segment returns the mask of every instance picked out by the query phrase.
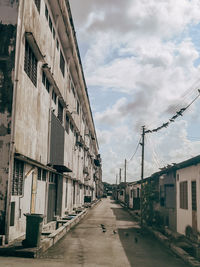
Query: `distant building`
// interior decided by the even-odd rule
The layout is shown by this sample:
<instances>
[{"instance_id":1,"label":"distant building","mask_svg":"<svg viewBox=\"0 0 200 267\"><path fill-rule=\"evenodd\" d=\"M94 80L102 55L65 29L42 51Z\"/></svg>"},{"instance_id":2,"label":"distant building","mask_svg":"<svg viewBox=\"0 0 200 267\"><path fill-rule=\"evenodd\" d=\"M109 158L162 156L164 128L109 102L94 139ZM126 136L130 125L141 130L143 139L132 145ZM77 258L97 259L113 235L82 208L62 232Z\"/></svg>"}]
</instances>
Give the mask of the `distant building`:
<instances>
[{"instance_id":1,"label":"distant building","mask_svg":"<svg viewBox=\"0 0 200 267\"><path fill-rule=\"evenodd\" d=\"M69 4L67 0L52 1L42 0L2 0L0 4L0 15L1 19L0 28L0 235L4 236L8 242L24 234L26 223L25 213L37 213L45 215L44 224L48 223L83 205L85 197L90 196L92 201L101 193L97 190L101 185L101 160L98 150L98 144L85 81Z\"/></svg>"},{"instance_id":2,"label":"distant building","mask_svg":"<svg viewBox=\"0 0 200 267\"><path fill-rule=\"evenodd\" d=\"M163 229L167 228L173 231L186 236L191 239L196 241L200 240L200 160L200 156L197 156L176 164L170 165L153 174L149 177L143 180L143 197L142 212L144 221L149 225L153 225ZM114 198L138 213L139 215L140 211L141 180L133 182L125 184L123 183L116 185L114 193ZM125 194L129 200L128 205L125 199Z\"/></svg>"}]
</instances>

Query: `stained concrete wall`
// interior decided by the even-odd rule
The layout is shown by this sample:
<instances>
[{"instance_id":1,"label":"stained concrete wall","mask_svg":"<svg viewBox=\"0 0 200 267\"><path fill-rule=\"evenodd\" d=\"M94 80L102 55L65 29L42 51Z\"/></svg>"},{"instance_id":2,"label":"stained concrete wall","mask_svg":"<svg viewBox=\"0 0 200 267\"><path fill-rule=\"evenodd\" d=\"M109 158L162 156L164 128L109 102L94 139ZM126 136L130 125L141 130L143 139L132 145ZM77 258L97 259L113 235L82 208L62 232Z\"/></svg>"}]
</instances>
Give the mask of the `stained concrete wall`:
<instances>
[{"instance_id":1,"label":"stained concrete wall","mask_svg":"<svg viewBox=\"0 0 200 267\"><path fill-rule=\"evenodd\" d=\"M1 0L0 3L0 55L0 234L5 234L5 222L6 208L7 186L8 182L9 162L9 151L11 136L11 127L12 105L14 78L15 52L16 39L17 25L18 5L18 1Z\"/></svg>"},{"instance_id":2,"label":"stained concrete wall","mask_svg":"<svg viewBox=\"0 0 200 267\"><path fill-rule=\"evenodd\" d=\"M0 14L3 22L0 26L0 35L1 39L0 50L0 193L0 229L4 229L5 203L7 189L6 189L9 167L8 162L10 135L12 98L14 75L14 65L18 70L18 76L14 77L17 83L14 138L15 152L32 161L33 165L26 163L26 168L33 166L35 161L43 166L47 166L50 156L49 146L51 123L51 112L58 116L58 97L64 107L63 114L63 129L66 125L64 113L68 113L73 124L73 132L69 127L69 133L65 130L64 157L64 165L73 171L69 174L67 194L65 188L65 177L59 187L63 193L62 197L59 201L60 208L59 213L64 216L65 211L72 211L74 207L84 204L84 186L80 189L79 183L83 183L90 187L85 191L85 195L91 195L91 187L95 187L94 174L96 170L93 160L98 153L98 147L97 140L92 140L92 136L96 138L87 92L82 74L80 61L78 55L71 15L66 5L67 1L62 0L54 1L41 1L40 13L33 0L10 1L6 0L0 0ZM37 182L37 190L33 201L31 190L33 180L32 173L24 179L24 189L26 193L22 196L12 196L10 201L15 202L15 225L10 227L10 240L25 232L25 218L23 214L27 212L47 213L48 201L47 183L41 181ZM32 38L29 42L38 60L37 77L37 86L34 85L24 70L25 45L27 32L31 33ZM49 93L42 82L43 69L51 84ZM47 7L55 33L55 39L45 15L45 4ZM65 71L63 75L60 69L60 50L65 58ZM85 141L84 148L76 145L76 132ZM90 179L86 181L87 175L83 173L83 167L88 167ZM56 105L52 99L52 89L56 91L57 99ZM79 114L76 113L78 99L80 106ZM76 179L74 192L73 178ZM63 202L66 196L68 205ZM17 59L15 64L15 55ZM74 87L73 93L72 83Z\"/></svg>"}]
</instances>

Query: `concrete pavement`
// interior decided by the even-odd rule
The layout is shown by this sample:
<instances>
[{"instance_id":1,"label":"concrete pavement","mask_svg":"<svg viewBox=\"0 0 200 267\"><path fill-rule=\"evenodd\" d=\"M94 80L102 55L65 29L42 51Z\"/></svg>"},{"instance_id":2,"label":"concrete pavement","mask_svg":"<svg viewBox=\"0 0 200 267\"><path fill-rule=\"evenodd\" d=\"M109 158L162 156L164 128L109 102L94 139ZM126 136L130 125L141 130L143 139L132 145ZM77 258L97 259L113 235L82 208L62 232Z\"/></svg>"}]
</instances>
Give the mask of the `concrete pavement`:
<instances>
[{"instance_id":1,"label":"concrete pavement","mask_svg":"<svg viewBox=\"0 0 200 267\"><path fill-rule=\"evenodd\" d=\"M20 267L28 266L49 267L54 266L58 267L69 266L83 266L87 267L104 266L122 267L126 266L143 267L156 267L154 266L165 267L169 266L178 267L184 267L188 266L175 256L167 249L163 246L154 238L150 234L140 231L140 228L137 223L133 221L132 217L120 205L116 204L111 199L103 199L95 208L91 210L85 218L62 239L53 247L51 248L44 254L42 259L34 259L0 258L0 266L22 266Z\"/></svg>"}]
</instances>

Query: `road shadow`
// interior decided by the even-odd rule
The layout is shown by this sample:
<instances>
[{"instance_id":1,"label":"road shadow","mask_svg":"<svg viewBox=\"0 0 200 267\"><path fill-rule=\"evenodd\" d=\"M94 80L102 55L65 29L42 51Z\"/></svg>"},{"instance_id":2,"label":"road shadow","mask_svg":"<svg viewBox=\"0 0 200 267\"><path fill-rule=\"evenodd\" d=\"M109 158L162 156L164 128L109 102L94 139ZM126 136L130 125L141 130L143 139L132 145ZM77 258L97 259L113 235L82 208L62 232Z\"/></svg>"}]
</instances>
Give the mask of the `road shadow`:
<instances>
[{"instance_id":1,"label":"road shadow","mask_svg":"<svg viewBox=\"0 0 200 267\"><path fill-rule=\"evenodd\" d=\"M124 250L131 266L138 267L153 267L158 266L167 267L171 266L176 267L184 267L188 266L179 259L174 256L170 250L165 247L148 232L136 227L131 228L123 229L118 229L118 235Z\"/></svg>"},{"instance_id":2,"label":"road shadow","mask_svg":"<svg viewBox=\"0 0 200 267\"><path fill-rule=\"evenodd\" d=\"M111 207L111 211L112 210L114 215L115 215L117 221L131 221L129 222L133 221L133 220L129 214L127 214L127 212L122 209L124 208L118 207L120 208L115 208Z\"/></svg>"}]
</instances>

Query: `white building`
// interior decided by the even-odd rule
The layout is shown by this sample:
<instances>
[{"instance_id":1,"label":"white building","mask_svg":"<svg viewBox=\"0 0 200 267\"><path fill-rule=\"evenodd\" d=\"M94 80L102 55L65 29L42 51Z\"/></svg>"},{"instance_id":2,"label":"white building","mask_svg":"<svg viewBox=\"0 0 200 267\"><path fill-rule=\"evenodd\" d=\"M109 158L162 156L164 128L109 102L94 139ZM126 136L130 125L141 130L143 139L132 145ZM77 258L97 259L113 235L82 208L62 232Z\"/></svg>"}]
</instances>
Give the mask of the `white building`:
<instances>
[{"instance_id":1,"label":"white building","mask_svg":"<svg viewBox=\"0 0 200 267\"><path fill-rule=\"evenodd\" d=\"M182 234L187 235L192 238L199 238L200 226L200 204L199 206L200 200L200 156L196 156L198 157L193 158L181 163L180 164L179 168L176 173L176 179L177 197L176 202L177 200L177 232Z\"/></svg>"},{"instance_id":2,"label":"white building","mask_svg":"<svg viewBox=\"0 0 200 267\"><path fill-rule=\"evenodd\" d=\"M5 236L7 242L25 234L25 213L37 213L45 215L44 224L48 223L83 205L86 196L94 200L96 196L96 185L101 179L101 160L98 151L98 144L85 81L75 34L72 17L68 0L21 0L17 1L1 0L0 5L1 26L0 35L0 117L0 190L1 194L0 203L0 235Z\"/></svg>"},{"instance_id":3,"label":"white building","mask_svg":"<svg viewBox=\"0 0 200 267\"><path fill-rule=\"evenodd\" d=\"M135 182L133 182L128 184L128 188L127 191L128 189L129 201L129 208L133 209L134 210L140 210L140 197L141 183Z\"/></svg>"}]
</instances>

